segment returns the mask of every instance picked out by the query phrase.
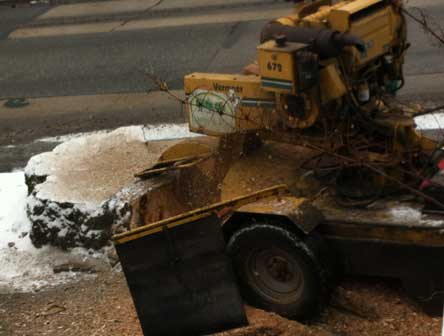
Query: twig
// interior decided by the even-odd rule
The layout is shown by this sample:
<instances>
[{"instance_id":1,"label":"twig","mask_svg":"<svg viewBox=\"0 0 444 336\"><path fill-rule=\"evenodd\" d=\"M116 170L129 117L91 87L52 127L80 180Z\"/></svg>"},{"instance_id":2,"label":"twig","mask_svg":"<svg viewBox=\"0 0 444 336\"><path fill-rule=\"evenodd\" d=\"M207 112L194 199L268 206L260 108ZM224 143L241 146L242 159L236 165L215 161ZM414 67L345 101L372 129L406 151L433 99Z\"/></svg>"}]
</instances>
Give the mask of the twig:
<instances>
[{"instance_id":1,"label":"twig","mask_svg":"<svg viewBox=\"0 0 444 336\"><path fill-rule=\"evenodd\" d=\"M360 164L361 165L390 180L398 184L402 188L406 189L415 194L424 198L438 206L444 210L444 204L443 204L434 198L410 186L387 174L383 171L364 161ZM340 158L344 161L354 163L359 162L358 160L335 153L331 153L320 147L316 146L312 144L306 144L306 146L315 150L323 152L327 154L335 157Z\"/></svg>"},{"instance_id":2,"label":"twig","mask_svg":"<svg viewBox=\"0 0 444 336\"><path fill-rule=\"evenodd\" d=\"M443 204L434 198L414 188L391 176L387 174L382 170L367 162L360 159L356 159L352 157L345 156L332 151L330 142L328 142L326 146L330 146L330 149L315 145L309 139L304 141L302 136L298 135L299 145L312 149L333 157L340 159L342 162L356 166L363 166L384 177L398 184L402 188L406 189L413 193L426 199L443 209L444 209L444 204ZM147 77L151 79L158 86L159 90L165 92L183 104L190 105L190 103L183 99L175 95L170 91L166 82L162 80L157 76L151 73L145 73ZM220 115L225 113L220 111L210 110L216 114ZM382 166L388 162L381 162ZM231 114L230 117L234 117Z\"/></svg>"},{"instance_id":3,"label":"twig","mask_svg":"<svg viewBox=\"0 0 444 336\"><path fill-rule=\"evenodd\" d=\"M310 202L314 202L315 201L325 193L328 189L328 187L323 187L325 188L321 188L321 190L319 190L316 194L311 197L310 198Z\"/></svg>"},{"instance_id":4,"label":"twig","mask_svg":"<svg viewBox=\"0 0 444 336\"><path fill-rule=\"evenodd\" d=\"M122 22L116 26L111 29L110 32L114 32L115 30L124 26L130 22L136 20L149 12L149 11L158 6L164 1L162 0L158 0L158 1L141 12L136 14L133 16Z\"/></svg>"},{"instance_id":5,"label":"twig","mask_svg":"<svg viewBox=\"0 0 444 336\"><path fill-rule=\"evenodd\" d=\"M442 105L440 106L424 110L420 112L415 113L414 116L415 117L426 115L440 110L444 110L444 105Z\"/></svg>"},{"instance_id":6,"label":"twig","mask_svg":"<svg viewBox=\"0 0 444 336\"><path fill-rule=\"evenodd\" d=\"M404 7L400 6L400 10L409 17L417 23L421 25L424 30L430 34L438 41L443 45L444 45L444 30L429 16L420 8L416 7L411 7L419 13L420 17L418 17L413 14L406 9ZM430 20L432 20L433 24L435 27L439 32L438 34L430 25Z\"/></svg>"}]
</instances>

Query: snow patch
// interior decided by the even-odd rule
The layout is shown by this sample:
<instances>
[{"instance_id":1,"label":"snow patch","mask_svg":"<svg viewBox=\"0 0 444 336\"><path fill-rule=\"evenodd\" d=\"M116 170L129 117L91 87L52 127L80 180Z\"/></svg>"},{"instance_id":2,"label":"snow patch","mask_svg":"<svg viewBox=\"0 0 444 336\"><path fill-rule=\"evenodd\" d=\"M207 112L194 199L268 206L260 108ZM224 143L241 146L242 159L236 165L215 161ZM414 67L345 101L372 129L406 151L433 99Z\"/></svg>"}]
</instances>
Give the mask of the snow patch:
<instances>
[{"instance_id":1,"label":"snow patch","mask_svg":"<svg viewBox=\"0 0 444 336\"><path fill-rule=\"evenodd\" d=\"M89 132L75 133L67 134L51 137L46 137L35 140L34 142L55 143L61 143L69 141L73 139L77 139L81 137L88 136L96 134L105 134L109 132L108 130L100 130L98 131Z\"/></svg>"},{"instance_id":2,"label":"snow patch","mask_svg":"<svg viewBox=\"0 0 444 336\"><path fill-rule=\"evenodd\" d=\"M56 165L51 164L49 165L44 163L53 162L49 159L55 156L60 158L70 156L76 157L78 148L87 148L91 155L103 153L103 144L104 140L114 141L118 140L120 144L125 143L138 142L143 143L151 141L168 140L180 139L201 136L201 135L190 132L187 124L162 124L158 125L143 125L123 127L113 130L100 131L85 133L78 133L36 140L42 142L52 142L61 143L51 152L42 153L31 158L26 166L25 173L29 176L33 175L42 176L51 175L51 173L57 169Z\"/></svg>"},{"instance_id":3,"label":"snow patch","mask_svg":"<svg viewBox=\"0 0 444 336\"><path fill-rule=\"evenodd\" d=\"M421 223L425 225L430 226L442 227L443 221L440 216L437 217L432 215L424 214L420 208L416 208L412 206L404 205L395 205L389 209L389 215L397 221L395 222L404 223Z\"/></svg>"},{"instance_id":4,"label":"snow patch","mask_svg":"<svg viewBox=\"0 0 444 336\"><path fill-rule=\"evenodd\" d=\"M390 209L390 212L392 216L400 220L401 221L409 222L413 220L414 221L418 222L420 221L422 216L422 212L419 210L415 208L409 207L398 206Z\"/></svg>"},{"instance_id":5,"label":"snow patch","mask_svg":"<svg viewBox=\"0 0 444 336\"><path fill-rule=\"evenodd\" d=\"M415 122L418 128L423 130L428 129L444 129L444 113L442 112L440 113L434 113L421 116L415 118Z\"/></svg>"},{"instance_id":6,"label":"snow patch","mask_svg":"<svg viewBox=\"0 0 444 336\"><path fill-rule=\"evenodd\" d=\"M130 126L111 131L103 131L74 134L37 140L43 142L63 142L51 152L40 154L31 158L24 172L4 173L0 175L0 293L15 291L22 292L33 291L94 275L69 272L55 273L54 268L62 264L76 264L89 263L102 265L106 264L107 246L97 252L78 247L78 236L87 241L98 242L109 236L110 226L117 218L111 217L117 215L122 221L128 216L126 205L112 195L133 179L134 173L157 161L159 155L177 139L198 136L189 132L187 124L166 124L154 126ZM37 234L51 235L53 242L61 241L57 246L66 246L67 251L55 247L45 246L37 249L30 240ZM173 140L169 143L160 143L155 140ZM41 225L43 230L35 230ZM72 244L61 244L68 241Z\"/></svg>"},{"instance_id":7,"label":"snow patch","mask_svg":"<svg viewBox=\"0 0 444 336\"><path fill-rule=\"evenodd\" d=\"M16 172L12 173L0 173L0 251L8 247L9 243L14 242L16 247L22 249L29 249L33 247L28 237L19 238L28 234L31 226L30 222L26 215L26 206L27 188L24 182L24 176L23 172Z\"/></svg>"},{"instance_id":8,"label":"snow patch","mask_svg":"<svg viewBox=\"0 0 444 336\"><path fill-rule=\"evenodd\" d=\"M119 128L120 134L127 134L127 136L131 137L135 140L144 141L168 140L200 136L200 135L190 132L189 129L188 124L184 123L182 124L170 124L148 125L142 125ZM47 137L36 140L36 142L61 143L76 139L97 135L103 135L111 132L114 130L102 130L98 131L68 134L52 137Z\"/></svg>"},{"instance_id":9,"label":"snow patch","mask_svg":"<svg viewBox=\"0 0 444 336\"><path fill-rule=\"evenodd\" d=\"M165 124L161 125L121 127L115 130L73 135L63 138L57 137L56 141L69 140L56 146L52 151L34 156L29 161L25 169L25 177L30 195L28 199L28 215L32 223L31 240L38 247L50 244L63 248L72 248L78 246L98 249L107 244L112 233L112 229L128 217L128 204L110 201L117 192L134 181L134 174L153 165L160 157L165 150L178 143L181 139L195 136L188 129L186 124Z\"/></svg>"},{"instance_id":10,"label":"snow patch","mask_svg":"<svg viewBox=\"0 0 444 336\"><path fill-rule=\"evenodd\" d=\"M53 247L35 248L31 242L30 237L31 224L26 214L27 194L27 187L25 183L23 172L15 172L11 173L0 173L0 292L24 292L33 291L90 276L89 275L70 272L54 274L53 269L55 265L75 259L81 261L96 259L105 259L103 254L79 248L74 249L69 252L63 251Z\"/></svg>"}]
</instances>

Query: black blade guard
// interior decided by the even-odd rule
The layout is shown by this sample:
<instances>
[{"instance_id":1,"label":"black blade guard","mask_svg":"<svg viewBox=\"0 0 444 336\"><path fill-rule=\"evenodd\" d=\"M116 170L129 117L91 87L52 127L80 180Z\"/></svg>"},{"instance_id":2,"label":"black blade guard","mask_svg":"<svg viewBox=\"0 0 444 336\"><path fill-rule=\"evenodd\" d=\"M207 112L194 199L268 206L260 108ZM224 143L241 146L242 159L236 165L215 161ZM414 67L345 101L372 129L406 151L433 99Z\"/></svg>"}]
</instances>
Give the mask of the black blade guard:
<instances>
[{"instance_id":1,"label":"black blade guard","mask_svg":"<svg viewBox=\"0 0 444 336\"><path fill-rule=\"evenodd\" d=\"M117 244L116 247L139 318L145 336L200 335L209 334L246 325L247 322L243 306L235 280L230 260L225 253L225 244L218 216L212 215L187 223L169 228L144 236L134 238L122 244Z\"/></svg>"}]
</instances>

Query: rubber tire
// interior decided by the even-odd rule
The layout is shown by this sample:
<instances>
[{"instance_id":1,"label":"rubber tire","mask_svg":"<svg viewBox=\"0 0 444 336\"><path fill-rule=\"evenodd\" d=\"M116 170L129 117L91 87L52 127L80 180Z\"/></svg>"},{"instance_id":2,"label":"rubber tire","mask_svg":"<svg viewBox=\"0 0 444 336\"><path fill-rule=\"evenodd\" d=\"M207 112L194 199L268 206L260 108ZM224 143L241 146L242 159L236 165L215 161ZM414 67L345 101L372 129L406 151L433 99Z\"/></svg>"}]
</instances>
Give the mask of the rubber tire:
<instances>
[{"instance_id":1,"label":"rubber tire","mask_svg":"<svg viewBox=\"0 0 444 336\"><path fill-rule=\"evenodd\" d=\"M325 244L315 236L302 240L294 233L282 227L273 224L255 223L241 228L232 235L227 245L227 250L233 262L233 266L236 273L241 294L247 303L262 309L274 312L282 316L298 320L305 320L315 318L324 310L330 296L329 273L328 269L321 259L324 252L322 251ZM245 265L252 251L267 247L271 245L277 246L296 259L304 278L304 283L302 292L299 298L295 298L293 302L281 303L268 299L250 284L245 269Z\"/></svg>"}]
</instances>

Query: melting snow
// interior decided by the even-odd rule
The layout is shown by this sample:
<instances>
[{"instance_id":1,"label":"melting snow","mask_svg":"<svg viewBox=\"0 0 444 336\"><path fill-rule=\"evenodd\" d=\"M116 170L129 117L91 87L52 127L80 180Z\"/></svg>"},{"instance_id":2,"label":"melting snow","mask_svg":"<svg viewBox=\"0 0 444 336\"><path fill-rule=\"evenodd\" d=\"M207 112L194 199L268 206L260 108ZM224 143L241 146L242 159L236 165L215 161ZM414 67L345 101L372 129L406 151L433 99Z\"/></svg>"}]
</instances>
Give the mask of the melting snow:
<instances>
[{"instance_id":1,"label":"melting snow","mask_svg":"<svg viewBox=\"0 0 444 336\"><path fill-rule=\"evenodd\" d=\"M443 227L443 221L441 216L437 216L425 214L422 213L421 209L406 205L399 204L392 206L389 210L390 219L402 224L407 225L416 225L421 224L430 227Z\"/></svg>"},{"instance_id":2,"label":"melting snow","mask_svg":"<svg viewBox=\"0 0 444 336\"><path fill-rule=\"evenodd\" d=\"M26 250L28 249L32 249L32 245L28 238L21 239L19 238L23 233L27 233L30 228L30 223L26 215L26 202L27 188L24 182L24 176L23 172L16 172L12 173L4 173L0 174L0 249L2 250L8 247L8 243L15 242L17 248Z\"/></svg>"},{"instance_id":3,"label":"melting snow","mask_svg":"<svg viewBox=\"0 0 444 336\"><path fill-rule=\"evenodd\" d=\"M415 118L415 122L417 125L419 129L444 129L444 113L432 113L434 114L429 114L421 116Z\"/></svg>"},{"instance_id":4,"label":"melting snow","mask_svg":"<svg viewBox=\"0 0 444 336\"><path fill-rule=\"evenodd\" d=\"M23 172L0 173L0 293L12 291L27 292L77 279L80 275L76 273L66 273L54 274L53 269L54 265L72 260L74 255L79 261L90 257L87 250L77 249L70 252L66 252L53 248L48 247L37 250L30 241L29 234L31 224L26 215L27 188L25 184Z\"/></svg>"},{"instance_id":5,"label":"melting snow","mask_svg":"<svg viewBox=\"0 0 444 336\"><path fill-rule=\"evenodd\" d=\"M128 137L134 140L144 141L167 140L200 136L189 131L188 124L183 124L170 124L148 125L143 125L124 127L118 129L121 133L125 133ZM53 143L66 142L70 140L82 138L93 135L106 134L114 130L101 130L99 131L80 133L76 133L52 137L41 138L35 141L42 142L48 142Z\"/></svg>"},{"instance_id":6,"label":"melting snow","mask_svg":"<svg viewBox=\"0 0 444 336\"><path fill-rule=\"evenodd\" d=\"M25 184L23 172L14 172L12 173L0 173L0 293L12 291L26 292L74 280L81 276L85 278L86 274L70 273L64 273L54 274L53 267L67 262L98 258L104 258L103 254L94 254L79 247L68 252L52 247L47 247L39 249L35 248L31 242L29 235L31 224L26 214L26 206L32 199L27 197L27 188ZM128 143L136 141L142 142L159 140L178 139L199 136L188 131L188 124L165 124L153 126L130 126L111 131L100 131L65 135L36 140L42 142L63 142L58 148L58 153L64 157L77 154L67 149L85 145L93 151L97 149L93 147L98 137L107 137L113 132L111 136L120 135ZM35 171L43 159L50 157L51 153L43 153L32 158L27 167L27 172L39 173ZM84 207L92 206L87 211L97 211L97 207L88 203ZM57 158L50 158L54 165L58 162Z\"/></svg>"},{"instance_id":7,"label":"melting snow","mask_svg":"<svg viewBox=\"0 0 444 336\"><path fill-rule=\"evenodd\" d=\"M421 220L422 214L420 210L411 207L397 206L390 209L390 212L393 217L398 219L402 222L418 222Z\"/></svg>"}]
</instances>

